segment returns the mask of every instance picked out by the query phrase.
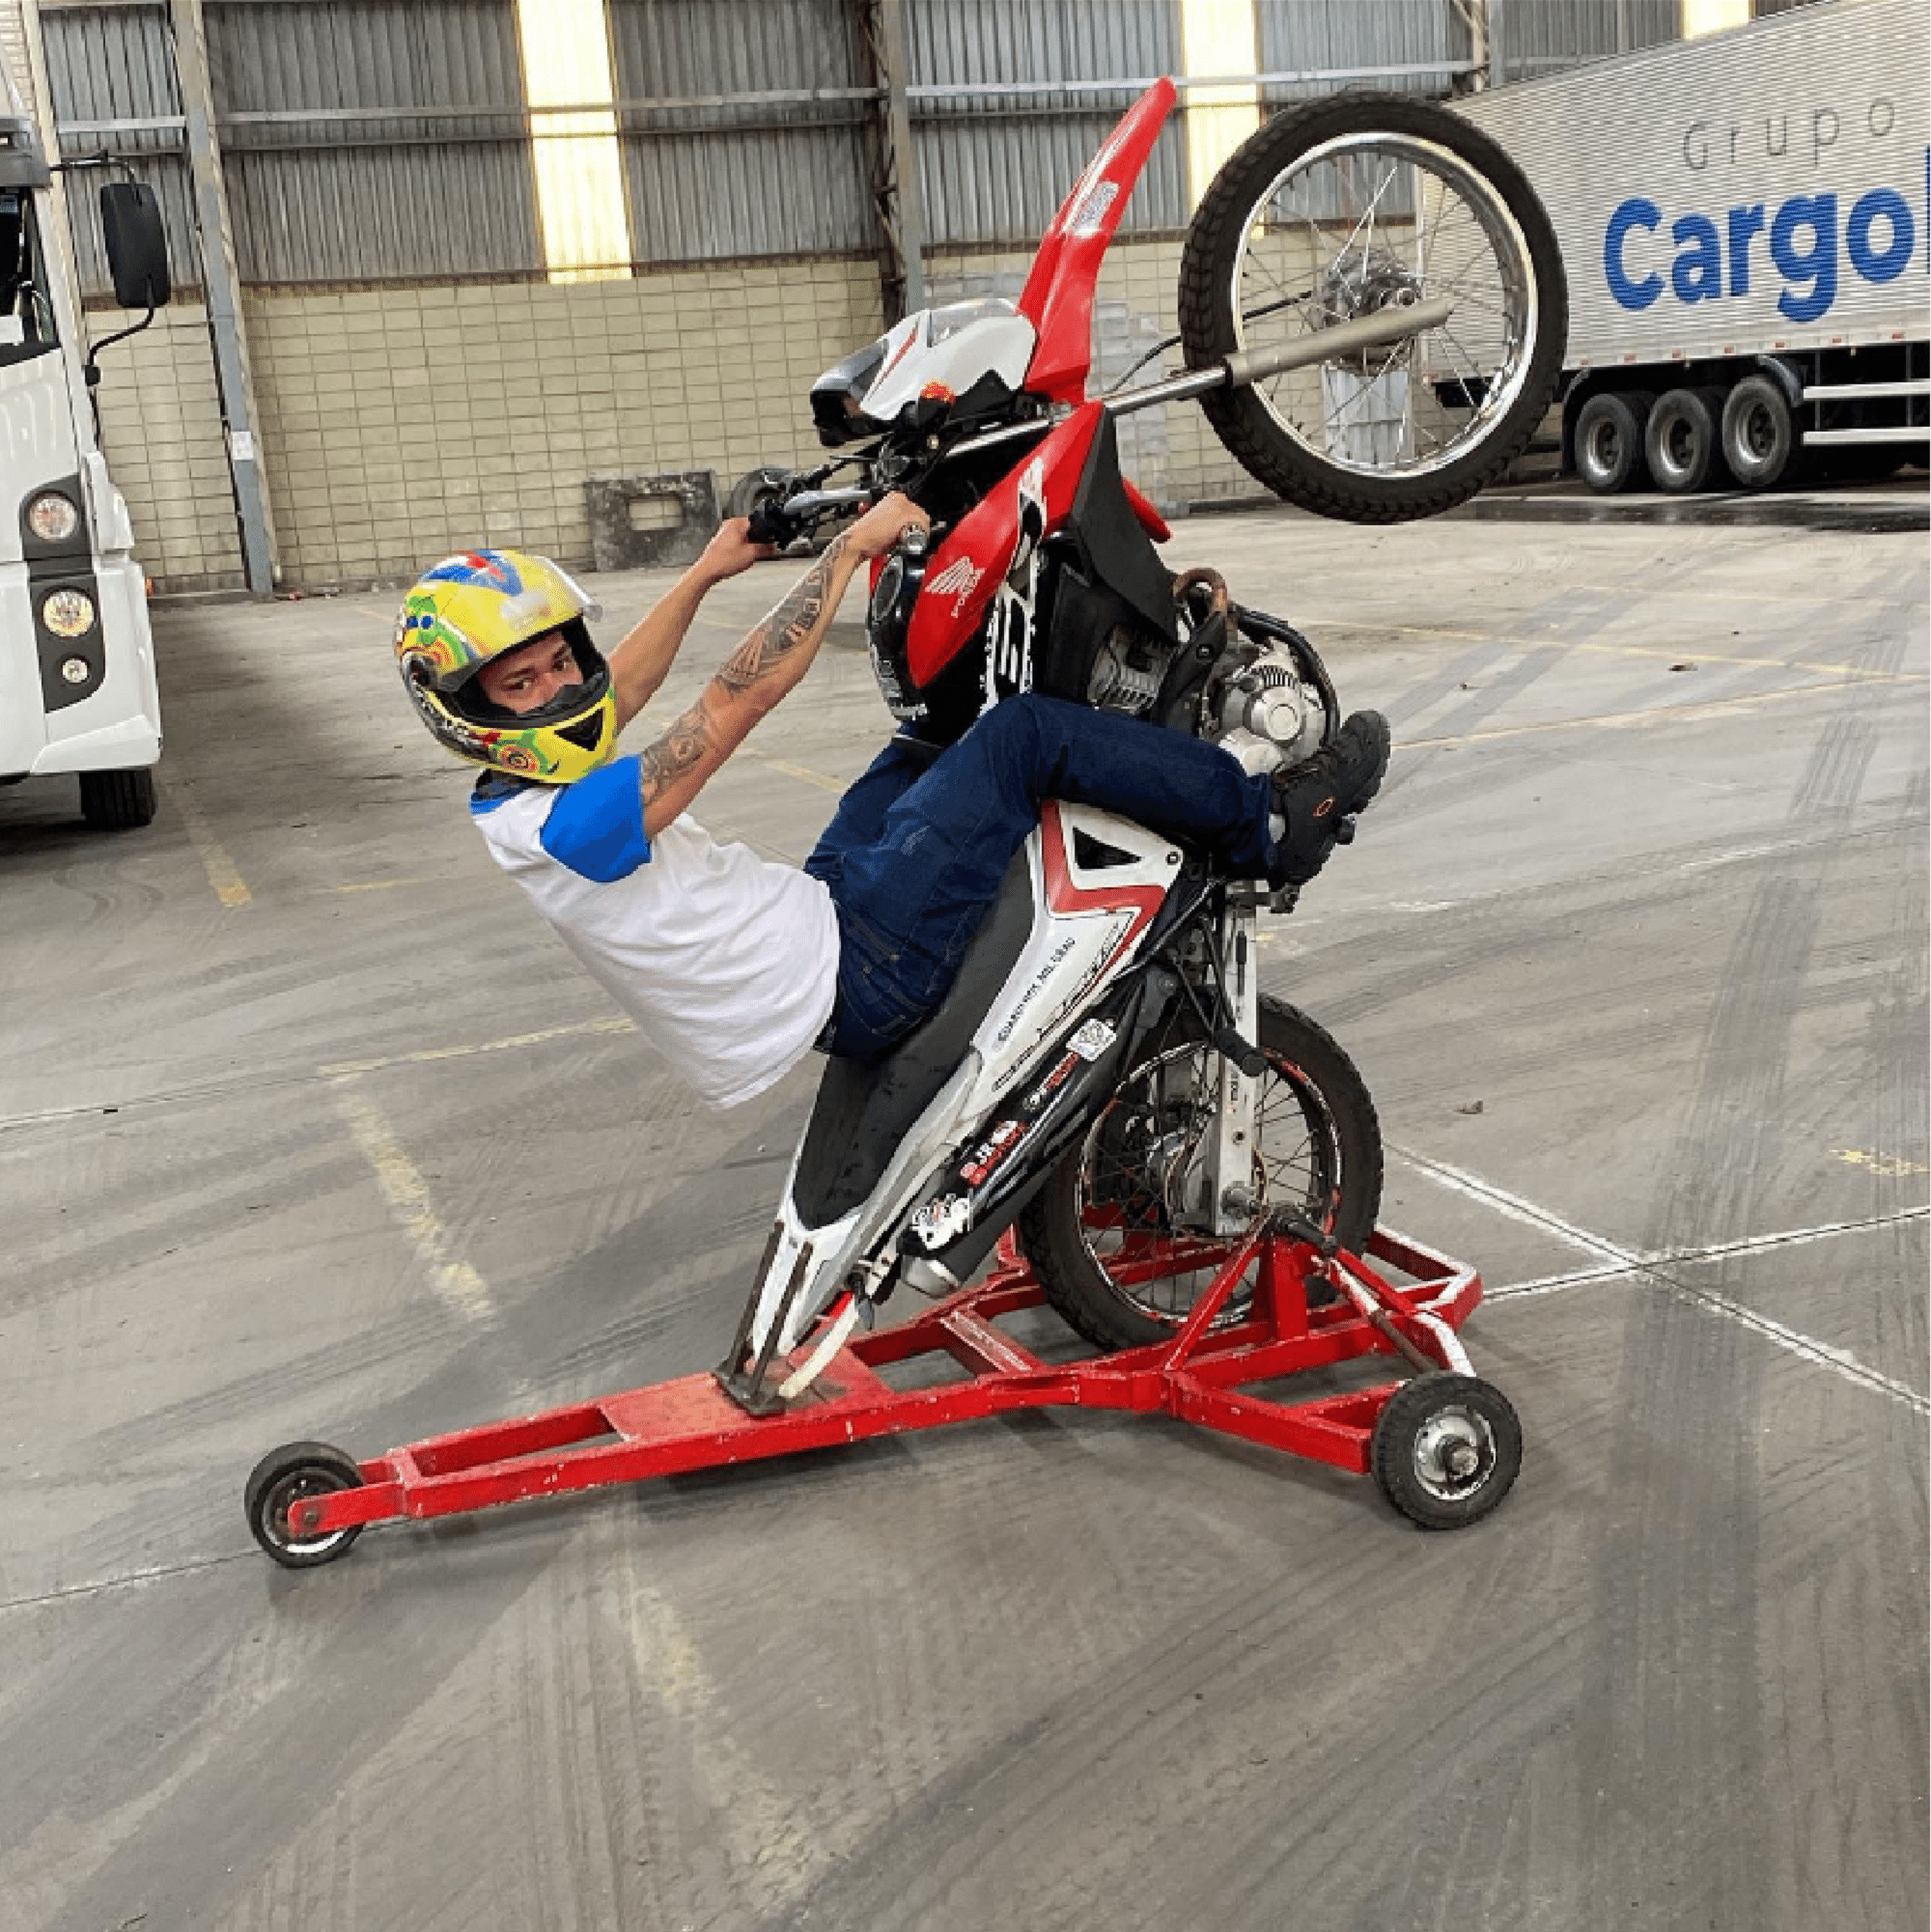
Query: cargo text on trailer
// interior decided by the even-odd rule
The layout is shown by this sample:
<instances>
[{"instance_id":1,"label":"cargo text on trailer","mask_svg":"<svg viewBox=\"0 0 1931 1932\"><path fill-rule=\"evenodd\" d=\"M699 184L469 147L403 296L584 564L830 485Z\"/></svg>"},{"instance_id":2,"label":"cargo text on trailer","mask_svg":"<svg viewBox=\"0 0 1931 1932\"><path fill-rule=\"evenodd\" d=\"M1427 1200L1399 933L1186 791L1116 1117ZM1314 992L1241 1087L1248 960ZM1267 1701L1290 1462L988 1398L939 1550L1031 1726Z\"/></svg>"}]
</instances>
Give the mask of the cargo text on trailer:
<instances>
[{"instance_id":1,"label":"cargo text on trailer","mask_svg":"<svg viewBox=\"0 0 1931 1932\"><path fill-rule=\"evenodd\" d=\"M11 77L0 76L0 784L53 774L78 773L83 816L95 826L120 829L148 824L155 809L153 770L161 750L159 698L143 574L134 557L130 518L101 454L91 392L99 373L83 338L76 274L51 239L61 233L48 206L52 173ZM117 302L143 315L132 334L170 297L169 272L159 210L151 188L130 181L111 181L99 190L103 240Z\"/></svg>"},{"instance_id":2,"label":"cargo text on trailer","mask_svg":"<svg viewBox=\"0 0 1931 1932\"><path fill-rule=\"evenodd\" d=\"M1651 483L1673 494L1732 483L1759 490L1811 473L1873 477L1924 458L1931 434L1931 146L1927 146L1926 15L1921 0L1822 0L1723 35L1661 47L1454 103L1506 147L1534 183L1555 226L1569 280L1571 314L1563 411L1563 462L1605 494Z\"/></svg>"}]
</instances>

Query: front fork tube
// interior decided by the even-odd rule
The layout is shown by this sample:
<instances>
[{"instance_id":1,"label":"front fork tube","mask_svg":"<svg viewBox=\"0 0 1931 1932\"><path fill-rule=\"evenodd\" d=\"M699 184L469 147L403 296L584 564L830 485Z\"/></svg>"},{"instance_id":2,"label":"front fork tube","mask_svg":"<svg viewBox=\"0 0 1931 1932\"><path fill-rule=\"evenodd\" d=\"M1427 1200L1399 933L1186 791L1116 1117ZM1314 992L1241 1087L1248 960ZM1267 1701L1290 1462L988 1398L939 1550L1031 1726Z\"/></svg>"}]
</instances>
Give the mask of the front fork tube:
<instances>
[{"instance_id":1,"label":"front fork tube","mask_svg":"<svg viewBox=\"0 0 1931 1932\"><path fill-rule=\"evenodd\" d=\"M1205 1147L1205 1197L1216 1235L1228 1236L1246 1231L1264 1190L1264 1171L1259 1162L1259 1102L1265 1076L1245 1073L1232 1055L1224 1051L1218 1057L1218 1094L1213 1131ZM1231 895L1220 924L1221 948L1220 972L1228 1022L1248 1047L1258 1047L1259 993L1255 906Z\"/></svg>"}]
</instances>

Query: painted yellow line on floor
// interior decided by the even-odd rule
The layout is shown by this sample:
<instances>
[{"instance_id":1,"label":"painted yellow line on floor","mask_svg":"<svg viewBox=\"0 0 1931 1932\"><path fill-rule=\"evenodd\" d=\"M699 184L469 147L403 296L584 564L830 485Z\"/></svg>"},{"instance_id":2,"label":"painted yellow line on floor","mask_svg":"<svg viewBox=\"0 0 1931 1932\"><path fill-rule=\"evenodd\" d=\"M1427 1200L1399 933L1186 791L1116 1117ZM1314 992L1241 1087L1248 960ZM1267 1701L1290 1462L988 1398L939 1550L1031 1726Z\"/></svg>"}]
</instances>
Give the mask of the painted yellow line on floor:
<instances>
[{"instance_id":1,"label":"painted yellow line on floor","mask_svg":"<svg viewBox=\"0 0 1931 1932\"><path fill-rule=\"evenodd\" d=\"M232 859L182 785L164 782L164 792L203 864L210 882L224 907L237 908L249 904L252 896Z\"/></svg>"},{"instance_id":2,"label":"painted yellow line on floor","mask_svg":"<svg viewBox=\"0 0 1931 1932\"><path fill-rule=\"evenodd\" d=\"M336 885L333 890L342 894L382 891L398 887L422 885L432 882L423 879L407 878L345 883Z\"/></svg>"},{"instance_id":3,"label":"painted yellow line on floor","mask_svg":"<svg viewBox=\"0 0 1931 1932\"><path fill-rule=\"evenodd\" d=\"M492 1325L496 1312L488 1287L472 1264L455 1254L451 1237L435 1212L426 1181L400 1143L387 1117L376 1104L350 1083L343 1084L337 1100L357 1145L372 1167L380 1190L424 1268L428 1283L441 1303L468 1324Z\"/></svg>"},{"instance_id":4,"label":"painted yellow line on floor","mask_svg":"<svg viewBox=\"0 0 1931 1932\"><path fill-rule=\"evenodd\" d=\"M602 1016L592 1020L490 1040L415 1050L407 1053L326 1064L317 1069L322 1078L347 1079L403 1065L423 1065L530 1047L564 1038L634 1032L634 1022L623 1016Z\"/></svg>"}]
</instances>

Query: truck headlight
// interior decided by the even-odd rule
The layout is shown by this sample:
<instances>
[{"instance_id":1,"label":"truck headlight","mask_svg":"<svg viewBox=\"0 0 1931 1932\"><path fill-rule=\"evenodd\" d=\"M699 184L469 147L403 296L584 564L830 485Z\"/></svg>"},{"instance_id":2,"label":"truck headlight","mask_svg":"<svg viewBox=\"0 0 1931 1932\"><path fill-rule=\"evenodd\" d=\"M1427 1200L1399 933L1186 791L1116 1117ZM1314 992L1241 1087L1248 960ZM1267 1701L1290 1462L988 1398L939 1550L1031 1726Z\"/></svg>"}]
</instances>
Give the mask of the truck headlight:
<instances>
[{"instance_id":1,"label":"truck headlight","mask_svg":"<svg viewBox=\"0 0 1931 1932\"><path fill-rule=\"evenodd\" d=\"M42 541L50 544L64 543L71 539L79 528L80 515L78 507L70 497L58 490L47 490L34 497L28 506L27 522L34 535Z\"/></svg>"},{"instance_id":2,"label":"truck headlight","mask_svg":"<svg viewBox=\"0 0 1931 1932\"><path fill-rule=\"evenodd\" d=\"M56 636L66 639L81 637L95 626L97 612L94 601L85 593L73 588L62 588L51 591L41 603L41 618L47 630Z\"/></svg>"}]
</instances>

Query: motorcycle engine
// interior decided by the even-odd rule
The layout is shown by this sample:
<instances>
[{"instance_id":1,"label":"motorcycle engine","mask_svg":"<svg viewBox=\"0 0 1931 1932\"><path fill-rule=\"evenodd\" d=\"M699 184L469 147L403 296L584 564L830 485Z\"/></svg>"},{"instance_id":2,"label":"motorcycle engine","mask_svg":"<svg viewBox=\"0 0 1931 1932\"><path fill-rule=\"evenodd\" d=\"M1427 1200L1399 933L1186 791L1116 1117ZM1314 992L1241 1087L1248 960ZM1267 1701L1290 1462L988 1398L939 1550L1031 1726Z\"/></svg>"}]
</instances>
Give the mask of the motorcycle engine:
<instances>
[{"instance_id":1,"label":"motorcycle engine","mask_svg":"<svg viewBox=\"0 0 1931 1932\"><path fill-rule=\"evenodd\" d=\"M1322 691L1302 679L1291 654L1276 646L1261 651L1210 690L1204 735L1212 738L1238 758L1248 773L1260 773L1300 763L1320 748L1326 732L1326 711Z\"/></svg>"},{"instance_id":2,"label":"motorcycle engine","mask_svg":"<svg viewBox=\"0 0 1931 1932\"><path fill-rule=\"evenodd\" d=\"M1096 651L1085 699L1095 709L1113 710L1136 716L1146 715L1153 708L1177 647L1164 639L1124 624L1116 626Z\"/></svg>"}]
</instances>

